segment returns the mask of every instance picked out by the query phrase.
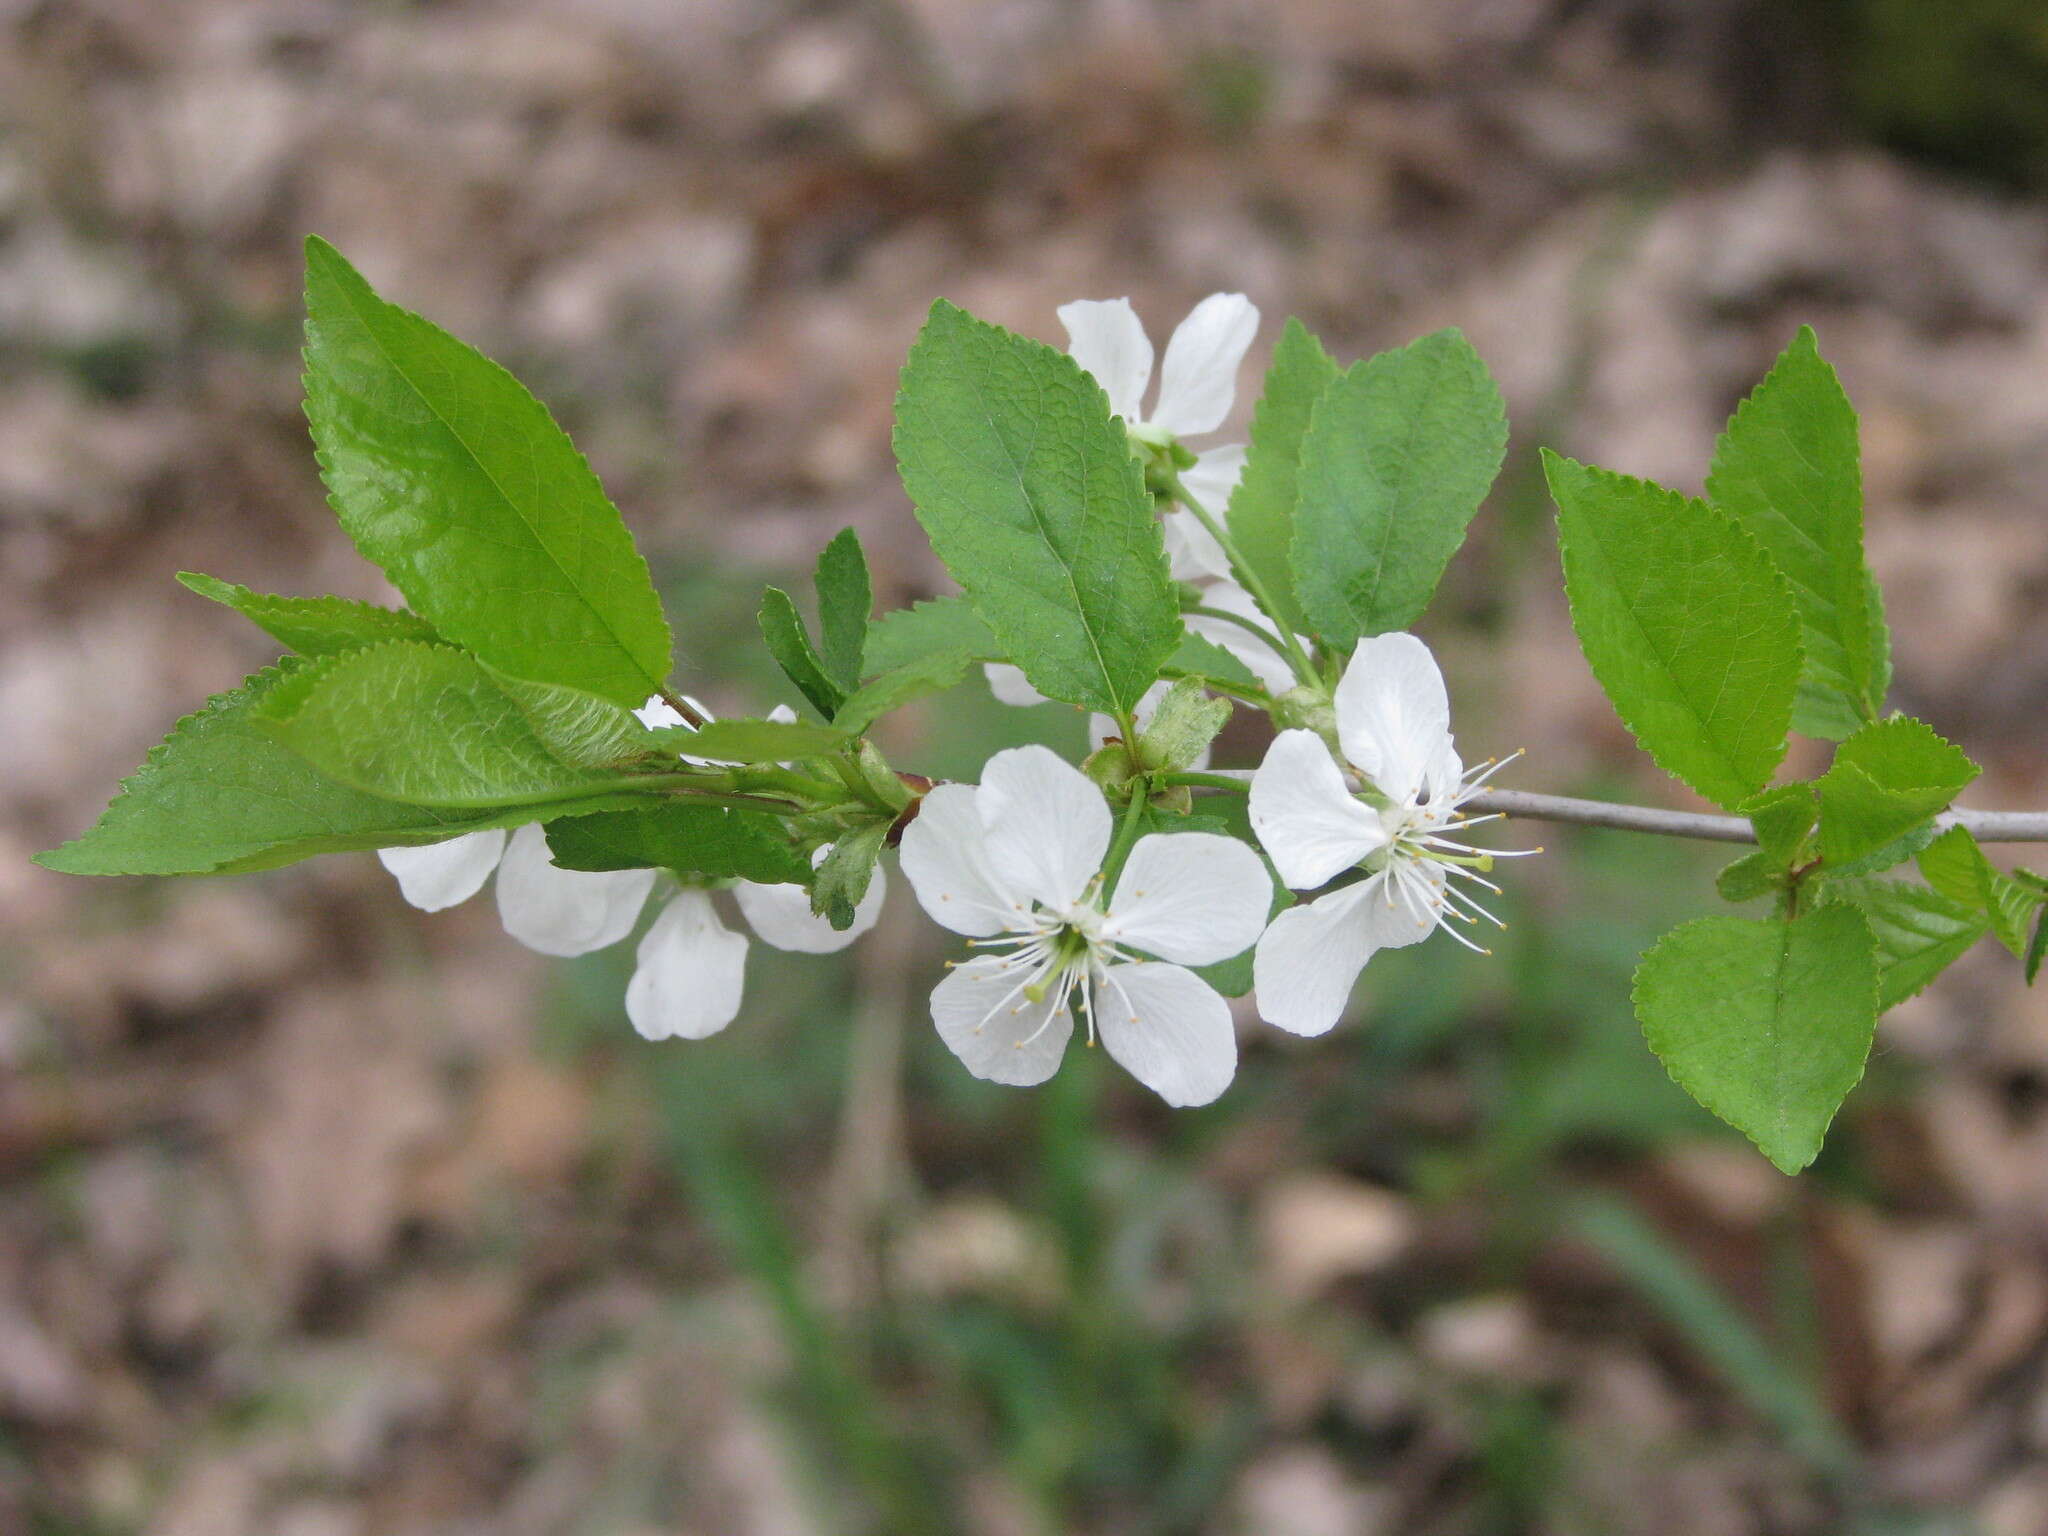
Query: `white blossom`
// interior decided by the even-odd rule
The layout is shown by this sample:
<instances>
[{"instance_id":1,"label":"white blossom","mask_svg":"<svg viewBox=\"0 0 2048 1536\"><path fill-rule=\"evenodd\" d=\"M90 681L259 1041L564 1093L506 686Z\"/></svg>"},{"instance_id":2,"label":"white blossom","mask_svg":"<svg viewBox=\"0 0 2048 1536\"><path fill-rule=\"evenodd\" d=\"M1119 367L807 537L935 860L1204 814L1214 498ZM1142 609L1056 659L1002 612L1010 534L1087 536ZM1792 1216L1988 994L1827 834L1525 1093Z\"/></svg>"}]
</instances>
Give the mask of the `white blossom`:
<instances>
[{"instance_id":1,"label":"white blossom","mask_svg":"<svg viewBox=\"0 0 2048 1536\"><path fill-rule=\"evenodd\" d=\"M1270 882L1255 852L1234 839L1203 833L1149 834L1135 842L1111 893L1102 891L1102 863L1112 840L1112 816L1098 788L1044 746L1028 746L997 753L987 761L980 786L942 785L929 792L901 841L901 867L929 916L988 952L955 967L932 995L932 1016L941 1036L973 1074L1017 1086L1042 1082L1055 1071L1071 1033L1073 1004L1113 1058L1172 1105L1197 1105L1213 1100L1235 1075L1236 1040L1227 1002L1188 967L1239 954L1257 938L1269 908Z\"/></svg>"},{"instance_id":2,"label":"white blossom","mask_svg":"<svg viewBox=\"0 0 2048 1536\"><path fill-rule=\"evenodd\" d=\"M1250 822L1286 885L1311 890L1350 870L1363 869L1363 878L1280 915L1261 938L1254 961L1260 1012L1271 1023L1303 1035L1321 1034L1337 1023L1359 972L1377 950L1416 943L1440 926L1474 949L1459 927L1497 918L1452 882L1459 878L1499 891L1481 872L1494 858L1449 834L1494 817L1463 817L1459 808L1500 765L1489 763L1468 775L1453 745L1444 679L1425 645L1412 635L1396 633L1360 641L1335 692L1336 735L1345 757L1380 803L1355 795L1322 739L1308 729L1281 732L1252 779Z\"/></svg>"},{"instance_id":3,"label":"white blossom","mask_svg":"<svg viewBox=\"0 0 2048 1536\"><path fill-rule=\"evenodd\" d=\"M1112 409L1137 441L1160 448L1217 430L1228 415L1235 398L1237 372L1258 328L1259 312L1243 294L1215 293L1202 300L1182 321L1169 340L1160 373L1159 392L1148 417L1142 402L1153 375L1153 345L1127 299L1070 302L1056 311L1069 336L1069 355L1103 387ZM1178 581L1230 576L1228 560L1214 538L1190 513L1174 512L1165 519L1165 536L1173 575ZM1212 514L1221 518L1245 463L1244 445L1228 444L1201 451L1179 477L1188 490Z\"/></svg>"}]
</instances>

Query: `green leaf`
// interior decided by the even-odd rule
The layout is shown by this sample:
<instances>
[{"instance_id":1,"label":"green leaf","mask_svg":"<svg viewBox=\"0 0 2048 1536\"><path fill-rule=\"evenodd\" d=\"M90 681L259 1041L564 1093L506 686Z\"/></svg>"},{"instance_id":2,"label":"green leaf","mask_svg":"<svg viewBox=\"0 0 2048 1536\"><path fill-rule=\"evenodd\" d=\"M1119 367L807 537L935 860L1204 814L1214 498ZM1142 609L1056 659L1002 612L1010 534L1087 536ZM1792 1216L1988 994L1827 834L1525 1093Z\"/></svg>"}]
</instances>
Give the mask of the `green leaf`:
<instances>
[{"instance_id":1,"label":"green leaf","mask_svg":"<svg viewBox=\"0 0 2048 1536\"><path fill-rule=\"evenodd\" d=\"M1317 637L1340 649L1365 636L1406 628L1422 613L1500 468L1507 438L1506 410L1485 365L1461 332L1444 330L1356 364L1320 393L1301 447L1290 559L1299 603Z\"/></svg>"},{"instance_id":2,"label":"green leaf","mask_svg":"<svg viewBox=\"0 0 2048 1536\"><path fill-rule=\"evenodd\" d=\"M1769 861L1786 868L1797 862L1805 851L1818 814L1818 807L1812 786L1805 783L1795 783L1764 790L1743 803L1740 809L1750 820L1757 834L1759 850Z\"/></svg>"},{"instance_id":3,"label":"green leaf","mask_svg":"<svg viewBox=\"0 0 2048 1536\"><path fill-rule=\"evenodd\" d=\"M1632 998L1649 1045L1678 1084L1712 1112L1748 1136L1781 1171L1794 1174L1817 1156L1828 1123L1863 1073L1877 1018L1877 955L1870 927L1860 911L1850 905L1823 905L1789 921L1710 916L1679 926L1652 946L1636 972Z\"/></svg>"},{"instance_id":4,"label":"green leaf","mask_svg":"<svg viewBox=\"0 0 2048 1536\"><path fill-rule=\"evenodd\" d=\"M1261 689L1262 685L1256 675L1231 652L1204 636L1190 631L1184 637L1165 665L1168 670L1201 677L1247 689Z\"/></svg>"},{"instance_id":5,"label":"green leaf","mask_svg":"<svg viewBox=\"0 0 2048 1536\"><path fill-rule=\"evenodd\" d=\"M288 648L308 656L317 656L389 640L435 641L439 638L432 627L414 614L337 596L293 597L257 593L246 587L197 572L177 572L177 580L191 591L236 610Z\"/></svg>"},{"instance_id":6,"label":"green leaf","mask_svg":"<svg viewBox=\"0 0 2048 1536\"><path fill-rule=\"evenodd\" d=\"M780 668L818 712L827 719L833 718L844 699L844 692L830 679L792 599L782 589L766 587L759 613L759 623L767 649Z\"/></svg>"},{"instance_id":7,"label":"green leaf","mask_svg":"<svg viewBox=\"0 0 2048 1536\"><path fill-rule=\"evenodd\" d=\"M324 778L257 723L257 713L275 691L316 664L289 657L184 718L129 779L92 829L63 847L38 855L35 862L59 872L87 875L183 875L275 867L316 854L433 842L460 833L537 819L532 809L496 814L461 814L393 803Z\"/></svg>"},{"instance_id":8,"label":"green leaf","mask_svg":"<svg viewBox=\"0 0 2048 1536\"><path fill-rule=\"evenodd\" d=\"M2032 935L2023 958L2025 981L2030 988L2034 984L2044 958L2048 953L2048 907L2044 907L2037 914Z\"/></svg>"},{"instance_id":9,"label":"green leaf","mask_svg":"<svg viewBox=\"0 0 2048 1536\"><path fill-rule=\"evenodd\" d=\"M1301 445L1316 401L1342 370L1298 319L1289 318L1278 341L1251 424L1245 467L1230 500L1226 522L1236 544L1255 575L1260 577L1279 612L1274 617L1297 633L1307 627L1294 591L1292 552Z\"/></svg>"},{"instance_id":10,"label":"green leaf","mask_svg":"<svg viewBox=\"0 0 2048 1536\"><path fill-rule=\"evenodd\" d=\"M1842 742L1828 771L1816 782L1820 808L1820 841L1823 858L1831 866L1849 865L1895 843L1949 805L1959 791L1976 777L1980 769L1964 752L1918 720L1901 715L1863 726Z\"/></svg>"},{"instance_id":11,"label":"green leaf","mask_svg":"<svg viewBox=\"0 0 2048 1536\"><path fill-rule=\"evenodd\" d=\"M692 757L732 763L763 763L792 761L835 751L848 743L849 733L837 728L797 722L736 718L711 721L699 729L673 728L660 734L663 742Z\"/></svg>"},{"instance_id":12,"label":"green leaf","mask_svg":"<svg viewBox=\"0 0 2048 1536\"><path fill-rule=\"evenodd\" d=\"M1944 832L1918 854L1918 868L1931 887L1973 914L1983 918L1996 938L2017 957L2024 954L2025 924L2043 896L1990 865L1969 829L1957 825Z\"/></svg>"},{"instance_id":13,"label":"green leaf","mask_svg":"<svg viewBox=\"0 0 2048 1536\"><path fill-rule=\"evenodd\" d=\"M1803 328L1763 381L1738 409L1720 438L1706 486L1708 497L1757 537L1793 585L1802 629L1804 662L1793 727L1805 733L1839 740L1879 713L1889 679L1888 645L1880 596L1864 559L1859 451L1856 415L1831 366L1820 357L1812 329Z\"/></svg>"},{"instance_id":14,"label":"green leaf","mask_svg":"<svg viewBox=\"0 0 2048 1536\"><path fill-rule=\"evenodd\" d=\"M863 658L872 604L872 587L866 560L856 531L850 527L837 534L822 550L813 579L819 607L822 667L829 678L847 693L857 688L863 676Z\"/></svg>"},{"instance_id":15,"label":"green leaf","mask_svg":"<svg viewBox=\"0 0 2048 1536\"><path fill-rule=\"evenodd\" d=\"M306 407L332 506L359 550L385 570L412 608L440 634L513 677L570 686L631 708L658 691L670 667L670 635L644 561L593 472L541 403L505 370L422 318L384 302L332 247L315 237L307 241Z\"/></svg>"},{"instance_id":16,"label":"green leaf","mask_svg":"<svg viewBox=\"0 0 2048 1536\"><path fill-rule=\"evenodd\" d=\"M1786 880L1786 865L1766 851L1758 850L1739 857L1723 867L1716 875L1716 890L1722 898L1732 903L1741 903L1784 890Z\"/></svg>"},{"instance_id":17,"label":"green leaf","mask_svg":"<svg viewBox=\"0 0 2048 1536\"><path fill-rule=\"evenodd\" d=\"M1878 1008L1881 1013L1921 990L1988 932L1987 919L1935 890L1901 881L1877 879L1843 879L1829 882L1825 888L1826 900L1844 900L1860 909L1869 923L1877 945L1879 976Z\"/></svg>"},{"instance_id":18,"label":"green leaf","mask_svg":"<svg viewBox=\"0 0 2048 1536\"><path fill-rule=\"evenodd\" d=\"M815 914L826 918L833 928L842 931L852 924L858 904L865 895L893 824L893 817L883 817L842 834L818 866L812 885L812 907Z\"/></svg>"},{"instance_id":19,"label":"green leaf","mask_svg":"<svg viewBox=\"0 0 2048 1536\"><path fill-rule=\"evenodd\" d=\"M1735 808L1765 785L1782 757L1799 667L1799 631L1790 588L1759 544L1724 512L1642 481L1580 464L1544 449L1544 468L1559 511L1559 538L1572 619L1584 653L1618 714L1660 766L1724 806Z\"/></svg>"},{"instance_id":20,"label":"green leaf","mask_svg":"<svg viewBox=\"0 0 2048 1536\"><path fill-rule=\"evenodd\" d=\"M1003 650L966 597L948 596L916 603L907 608L892 611L870 624L864 659L872 674L887 673L938 654L958 654L971 661L1004 661Z\"/></svg>"},{"instance_id":21,"label":"green leaf","mask_svg":"<svg viewBox=\"0 0 2048 1536\"><path fill-rule=\"evenodd\" d=\"M934 305L903 372L894 440L903 482L936 551L1009 657L1045 696L1119 716L1130 713L1180 639L1181 623L1154 508L1124 431L1096 382L1062 353L977 320L942 300Z\"/></svg>"},{"instance_id":22,"label":"green leaf","mask_svg":"<svg viewBox=\"0 0 2048 1536\"><path fill-rule=\"evenodd\" d=\"M557 866L591 872L656 867L706 879L742 879L763 883L802 883L809 878L809 861L796 850L776 817L757 812L672 800L656 806L560 818L549 823L546 835Z\"/></svg>"},{"instance_id":23,"label":"green leaf","mask_svg":"<svg viewBox=\"0 0 2048 1536\"><path fill-rule=\"evenodd\" d=\"M389 642L320 659L268 694L258 713L259 723L326 777L373 795L410 804L456 809L543 805L625 786L624 776L601 768L601 760L633 740L605 711L632 716L595 697L528 685L519 701L474 656L447 646Z\"/></svg>"},{"instance_id":24,"label":"green leaf","mask_svg":"<svg viewBox=\"0 0 2048 1536\"><path fill-rule=\"evenodd\" d=\"M916 698L957 686L972 663L971 655L962 651L941 652L926 656L873 678L848 697L834 717L835 727L851 736L863 733L884 714Z\"/></svg>"}]
</instances>

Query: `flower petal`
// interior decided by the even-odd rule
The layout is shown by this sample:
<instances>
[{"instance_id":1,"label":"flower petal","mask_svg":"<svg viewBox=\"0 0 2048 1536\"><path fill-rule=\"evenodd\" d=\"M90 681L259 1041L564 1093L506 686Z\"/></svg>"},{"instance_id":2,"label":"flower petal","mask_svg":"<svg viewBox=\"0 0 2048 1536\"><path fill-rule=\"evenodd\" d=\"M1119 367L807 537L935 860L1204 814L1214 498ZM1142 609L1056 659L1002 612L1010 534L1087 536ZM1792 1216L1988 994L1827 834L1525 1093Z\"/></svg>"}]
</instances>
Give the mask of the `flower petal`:
<instances>
[{"instance_id":1,"label":"flower petal","mask_svg":"<svg viewBox=\"0 0 2048 1536\"><path fill-rule=\"evenodd\" d=\"M564 870L554 865L541 825L529 823L513 832L499 868L496 892L501 921L507 933L528 947L547 954L566 957L586 953L619 941L631 930L655 880L656 871L648 869L598 873Z\"/></svg>"},{"instance_id":2,"label":"flower petal","mask_svg":"<svg viewBox=\"0 0 2048 1536\"><path fill-rule=\"evenodd\" d=\"M1185 616L1185 627L1224 648L1251 670L1262 686L1277 694L1293 687L1296 680L1288 660L1280 650L1238 624L1198 613ZM1239 615L1276 634L1280 627L1262 611L1247 591L1233 582L1219 581L1202 590L1201 606Z\"/></svg>"},{"instance_id":3,"label":"flower petal","mask_svg":"<svg viewBox=\"0 0 2048 1536\"><path fill-rule=\"evenodd\" d=\"M1259 941L1254 960L1254 987L1261 1017L1280 1028L1308 1037L1326 1033L1341 1017L1358 976L1374 949L1358 910L1369 898L1365 881L1278 914Z\"/></svg>"},{"instance_id":4,"label":"flower petal","mask_svg":"<svg viewBox=\"0 0 2048 1536\"><path fill-rule=\"evenodd\" d=\"M1235 1076L1237 1043L1228 1003L1200 977L1178 965L1144 962L1109 966L1100 975L1094 994L1095 1027L1108 1053L1142 1083L1175 1107L1191 1107L1214 1101Z\"/></svg>"},{"instance_id":5,"label":"flower petal","mask_svg":"<svg viewBox=\"0 0 2048 1536\"><path fill-rule=\"evenodd\" d=\"M648 729L682 726L688 723L682 715L659 694L649 696L645 703L632 711L637 720Z\"/></svg>"},{"instance_id":6,"label":"flower petal","mask_svg":"<svg viewBox=\"0 0 2048 1536\"><path fill-rule=\"evenodd\" d=\"M1258 854L1237 839L1210 833L1188 832L1145 835L1133 847L1112 897L1102 932L1106 938L1180 964L1201 965L1224 960L1249 948L1265 926L1271 904L1272 880Z\"/></svg>"},{"instance_id":7,"label":"flower petal","mask_svg":"<svg viewBox=\"0 0 2048 1536\"><path fill-rule=\"evenodd\" d=\"M877 865L867 890L855 909L852 925L843 930L834 929L826 919L813 913L808 890L797 884L765 884L743 881L733 887L733 894L747 921L759 938L779 950L813 954L834 953L847 947L871 929L879 917L886 890L885 872Z\"/></svg>"},{"instance_id":8,"label":"flower petal","mask_svg":"<svg viewBox=\"0 0 2048 1536\"><path fill-rule=\"evenodd\" d=\"M1218 293L1205 298L1184 318L1169 341L1161 369L1161 388L1149 423L1181 437L1214 431L1227 416L1234 400L1237 370L1257 331L1260 313L1243 294Z\"/></svg>"},{"instance_id":9,"label":"flower petal","mask_svg":"<svg viewBox=\"0 0 2048 1536\"><path fill-rule=\"evenodd\" d=\"M970 937L987 937L1020 928L1027 906L1009 891L990 868L976 788L949 783L935 787L922 798L918 813L905 828L900 845L900 867L928 915L942 926Z\"/></svg>"},{"instance_id":10,"label":"flower petal","mask_svg":"<svg viewBox=\"0 0 2048 1536\"><path fill-rule=\"evenodd\" d=\"M1301 1035L1319 1035L1328 1031L1341 1017L1356 978L1372 955L1382 948L1401 947L1427 937L1435 922L1418 916L1379 875L1280 914L1267 929L1255 952L1254 981L1261 1016L1276 1026Z\"/></svg>"},{"instance_id":11,"label":"flower petal","mask_svg":"<svg viewBox=\"0 0 2048 1536\"><path fill-rule=\"evenodd\" d=\"M1139 424L1143 396L1153 370L1154 349L1127 298L1102 301L1075 301L1059 307L1057 313L1069 336L1068 354L1102 386L1109 398L1110 409L1129 426Z\"/></svg>"},{"instance_id":12,"label":"flower petal","mask_svg":"<svg viewBox=\"0 0 2048 1536\"><path fill-rule=\"evenodd\" d=\"M1320 737L1309 730L1297 729L1279 733L1251 781L1248 819L1285 883L1297 889L1313 889L1354 865L1388 841L1377 814L1351 796L1341 772Z\"/></svg>"},{"instance_id":13,"label":"flower petal","mask_svg":"<svg viewBox=\"0 0 2048 1536\"><path fill-rule=\"evenodd\" d=\"M1247 446L1242 444L1227 444L1205 450L1196 456L1196 463L1181 473L1181 482L1204 508L1219 520L1223 518L1247 459ZM1229 577L1228 564L1212 573L1220 577Z\"/></svg>"},{"instance_id":14,"label":"flower petal","mask_svg":"<svg viewBox=\"0 0 2048 1536\"><path fill-rule=\"evenodd\" d=\"M1020 1087L1042 1083L1054 1074L1072 1031L1072 1020L1065 995L1052 990L1041 1003L1032 1003L1021 990L1034 972L1021 955L999 956L983 955L955 968L932 992L931 1013L939 1034L973 1075L984 1079Z\"/></svg>"},{"instance_id":15,"label":"flower petal","mask_svg":"<svg viewBox=\"0 0 2048 1536\"><path fill-rule=\"evenodd\" d=\"M777 703L764 718L768 721L774 723L795 723L799 720L796 711L788 703Z\"/></svg>"},{"instance_id":16,"label":"flower petal","mask_svg":"<svg viewBox=\"0 0 2048 1536\"><path fill-rule=\"evenodd\" d=\"M1027 707L1050 702L1032 686L1021 669L1010 663L984 663L984 674L992 694L999 702L1015 707Z\"/></svg>"},{"instance_id":17,"label":"flower petal","mask_svg":"<svg viewBox=\"0 0 2048 1536\"><path fill-rule=\"evenodd\" d=\"M722 924L706 891L686 888L677 893L651 925L637 947L637 966L625 993L625 1009L637 1032L649 1040L672 1038L702 1039L725 1028L737 1014L743 991L747 940Z\"/></svg>"},{"instance_id":18,"label":"flower petal","mask_svg":"<svg viewBox=\"0 0 2048 1536\"><path fill-rule=\"evenodd\" d=\"M989 865L1003 888L1056 909L1077 903L1097 872L1110 841L1113 819L1101 792L1085 775L1045 746L1029 745L996 753L985 763L976 802L984 830Z\"/></svg>"},{"instance_id":19,"label":"flower petal","mask_svg":"<svg viewBox=\"0 0 2048 1536\"><path fill-rule=\"evenodd\" d=\"M418 847L397 847L378 850L378 859L399 883L402 895L409 904L426 911L439 911L459 903L475 894L499 863L508 834L498 828L458 836L436 844Z\"/></svg>"},{"instance_id":20,"label":"flower petal","mask_svg":"<svg viewBox=\"0 0 2048 1536\"><path fill-rule=\"evenodd\" d=\"M1432 766L1450 743L1448 699L1442 674L1424 642L1410 634L1396 632L1360 640L1334 695L1339 740L1348 760L1384 795L1399 804L1414 805L1423 791Z\"/></svg>"},{"instance_id":21,"label":"flower petal","mask_svg":"<svg viewBox=\"0 0 2048 1536\"><path fill-rule=\"evenodd\" d=\"M1165 514L1162 525L1162 535L1169 562L1169 574L1176 581L1198 582L1229 575L1229 562L1219 543L1191 512L1175 510Z\"/></svg>"}]
</instances>

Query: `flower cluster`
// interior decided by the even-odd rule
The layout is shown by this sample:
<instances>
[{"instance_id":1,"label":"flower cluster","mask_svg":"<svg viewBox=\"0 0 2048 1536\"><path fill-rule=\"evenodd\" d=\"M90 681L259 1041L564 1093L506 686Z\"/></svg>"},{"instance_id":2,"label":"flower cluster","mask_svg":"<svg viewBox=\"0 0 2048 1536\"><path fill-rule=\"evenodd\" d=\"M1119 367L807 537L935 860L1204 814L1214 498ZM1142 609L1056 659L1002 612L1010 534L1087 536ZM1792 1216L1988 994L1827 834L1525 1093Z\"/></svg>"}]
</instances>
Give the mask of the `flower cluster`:
<instances>
[{"instance_id":1,"label":"flower cluster","mask_svg":"<svg viewBox=\"0 0 2048 1536\"><path fill-rule=\"evenodd\" d=\"M1251 952L1256 1011L1273 1026L1317 1036L1338 1022L1361 970L1378 950L1417 943L1441 926L1475 949L1461 929L1497 921L1468 887L1499 891L1485 876L1495 856L1464 841L1465 805L1498 765L1467 772L1452 741L1445 681L1425 644L1406 632L1366 638L1343 660L1286 631L1258 602L1215 515L1227 506L1246 459L1242 444L1190 451L1181 440L1217 430L1233 405L1236 374L1259 320L1243 295L1216 294L1200 303L1169 340L1151 415L1143 414L1154 349L1125 299L1063 306L1072 357L1101 384L1155 493L1188 630L1228 650L1258 681L1268 712L1318 724L1279 730L1256 770L1209 769L1209 748L1189 749L1165 773L1133 752L1123 774L1090 776L1040 745L996 752L975 784L937 784L910 805L898 823L901 868L925 914L979 952L951 965L931 996L931 1017L943 1041L977 1077L1020 1086L1054 1074L1076 1027L1170 1105L1213 1101L1235 1075L1238 1039L1229 1001L1200 971ZM624 939L659 883L672 889L641 941L625 1009L644 1036L701 1038L724 1028L739 1011L748 940L720 918L711 884L725 887L754 935L777 950L824 954L847 946L875 924L885 893L878 868L848 928L831 928L799 884L693 883L650 869L589 873L555 867L538 824L382 853L408 901L433 911L471 897L496 869L499 913L510 935L545 954L578 955ZM1189 781L1246 795L1251 842L1212 831L1172 831ZM1020 706L1047 703L1018 667L991 662L987 678L998 699ZM1140 701L1128 724L1144 733L1166 704L1163 680ZM682 716L655 698L638 714L648 726L684 725ZM1096 715L1090 736L1099 757L1115 739L1118 722Z\"/></svg>"}]
</instances>

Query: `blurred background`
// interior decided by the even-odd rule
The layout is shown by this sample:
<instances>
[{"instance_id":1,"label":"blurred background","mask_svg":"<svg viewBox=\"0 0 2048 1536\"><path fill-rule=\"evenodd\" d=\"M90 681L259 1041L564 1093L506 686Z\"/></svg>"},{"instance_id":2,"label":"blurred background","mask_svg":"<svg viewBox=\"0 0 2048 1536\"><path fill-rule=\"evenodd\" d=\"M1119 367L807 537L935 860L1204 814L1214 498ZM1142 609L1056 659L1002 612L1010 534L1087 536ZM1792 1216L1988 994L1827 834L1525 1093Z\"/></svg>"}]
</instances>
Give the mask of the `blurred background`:
<instances>
[{"instance_id":1,"label":"blurred background","mask_svg":"<svg viewBox=\"0 0 2048 1536\"><path fill-rule=\"evenodd\" d=\"M368 854L219 882L72 881L26 861L79 829L172 721L270 658L260 635L171 582L186 567L285 592L382 593L324 509L297 400L299 238L329 236L382 288L513 366L576 433L653 559L681 640L679 684L727 711L781 698L749 639L761 583L790 580L838 526L861 529L889 604L938 590L887 446L895 370L934 295L1055 342L1063 300L1130 294L1159 340L1202 294L1241 288L1265 311L1236 425L1282 318L1297 313L1345 359L1456 322L1498 373L1517 429L1507 472L1425 628L1446 659L1467 757L1527 746L1521 787L1669 800L1593 687L1565 622L1536 444L1697 489L1720 421L1802 322L1814 323L1862 413L1871 556L1892 604L1900 702L1987 764L1976 804L2048 805L2048 26L2037 0L498 0L0 0L0 1532L53 1536L835 1536L839 1533L1715 1536L2048 1531L2048 999L1984 953L1893 1014L1818 1167L1788 1181L1674 1090L1642 1045L1625 997L1633 957L1665 926L1711 908L1712 849L1551 829L1509 880L1512 929L1489 960L1439 940L1374 962L1346 1027L1306 1043L1246 1021L1241 1079L1217 1107L1175 1114L1085 1051L1036 1093L971 1081L932 1036L923 1002L945 947L898 890L876 935L835 960L755 951L743 1019L711 1043L642 1045L619 1006L631 947L561 965L518 950L485 899L432 918L410 910ZM956 775L1020 739L1080 740L1068 710L1005 711L973 686L893 723L892 759Z\"/></svg>"}]
</instances>

